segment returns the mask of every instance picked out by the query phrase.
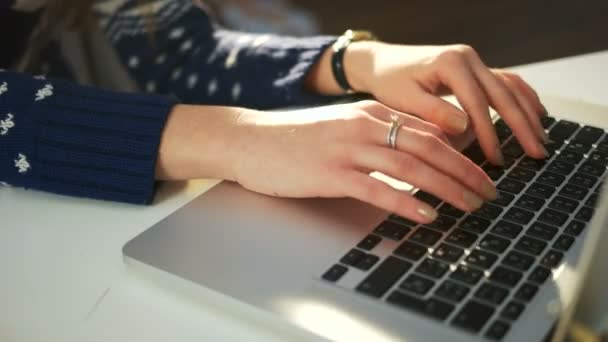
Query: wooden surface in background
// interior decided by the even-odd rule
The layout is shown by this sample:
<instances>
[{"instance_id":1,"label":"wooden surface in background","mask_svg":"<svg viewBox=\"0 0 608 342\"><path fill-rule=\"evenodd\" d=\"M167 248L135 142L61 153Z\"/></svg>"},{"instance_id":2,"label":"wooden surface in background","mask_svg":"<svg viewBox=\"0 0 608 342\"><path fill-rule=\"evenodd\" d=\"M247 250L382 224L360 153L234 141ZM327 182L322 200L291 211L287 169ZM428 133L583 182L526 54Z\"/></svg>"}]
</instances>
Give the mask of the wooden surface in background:
<instances>
[{"instance_id":1,"label":"wooden surface in background","mask_svg":"<svg viewBox=\"0 0 608 342\"><path fill-rule=\"evenodd\" d=\"M348 0L294 0L298 5L311 10L318 16L325 34L340 34L347 28L365 28L376 32L384 41L412 44L432 44L465 43L475 47L487 64L494 66L508 66L608 49L608 0L553 0L512 0L508 1L488 0L403 0L382 0L370 1Z\"/></svg>"}]
</instances>

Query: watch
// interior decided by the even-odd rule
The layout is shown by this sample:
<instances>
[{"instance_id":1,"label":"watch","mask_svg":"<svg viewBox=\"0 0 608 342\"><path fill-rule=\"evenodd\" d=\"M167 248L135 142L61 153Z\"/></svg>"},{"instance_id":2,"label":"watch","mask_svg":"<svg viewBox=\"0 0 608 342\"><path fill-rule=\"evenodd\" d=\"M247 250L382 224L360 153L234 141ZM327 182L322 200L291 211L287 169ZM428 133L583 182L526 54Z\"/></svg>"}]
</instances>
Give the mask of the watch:
<instances>
[{"instance_id":1,"label":"watch","mask_svg":"<svg viewBox=\"0 0 608 342\"><path fill-rule=\"evenodd\" d=\"M354 91L347 80L344 68L344 54L346 49L350 44L352 42L370 40L377 40L377 37L371 31L355 30L348 29L344 34L340 36L332 46L333 54L331 60L331 65L333 76L340 87L348 94L354 93Z\"/></svg>"}]
</instances>

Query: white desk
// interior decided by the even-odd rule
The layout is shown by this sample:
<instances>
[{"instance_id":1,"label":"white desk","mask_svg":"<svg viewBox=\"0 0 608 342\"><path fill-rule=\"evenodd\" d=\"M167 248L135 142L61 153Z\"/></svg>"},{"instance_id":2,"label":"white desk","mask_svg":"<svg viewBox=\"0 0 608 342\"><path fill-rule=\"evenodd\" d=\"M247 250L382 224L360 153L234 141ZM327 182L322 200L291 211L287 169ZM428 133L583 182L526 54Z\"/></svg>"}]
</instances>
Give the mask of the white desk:
<instances>
[{"instance_id":1,"label":"white desk","mask_svg":"<svg viewBox=\"0 0 608 342\"><path fill-rule=\"evenodd\" d=\"M223 308L221 298L212 294L196 301L131 273L122 262L121 249L124 243L204 191L211 183L202 180L179 184L165 184L158 195L156 204L146 207L77 199L12 188L0 188L0 291L0 341L217 341L248 340L275 341L293 340L296 334L255 325L244 308ZM542 93L565 96L608 106L608 51L514 68Z\"/></svg>"}]
</instances>

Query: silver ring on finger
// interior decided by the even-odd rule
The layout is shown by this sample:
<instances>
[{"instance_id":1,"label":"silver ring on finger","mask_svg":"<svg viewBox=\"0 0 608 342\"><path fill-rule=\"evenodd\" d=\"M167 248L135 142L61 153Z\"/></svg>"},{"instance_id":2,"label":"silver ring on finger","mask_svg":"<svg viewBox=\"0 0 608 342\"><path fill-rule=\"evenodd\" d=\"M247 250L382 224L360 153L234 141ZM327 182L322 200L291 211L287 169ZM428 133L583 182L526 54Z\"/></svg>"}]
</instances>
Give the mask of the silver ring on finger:
<instances>
[{"instance_id":1,"label":"silver ring on finger","mask_svg":"<svg viewBox=\"0 0 608 342\"><path fill-rule=\"evenodd\" d=\"M399 119L399 116L393 114L392 116L391 114L391 125L390 125L388 133L386 137L386 141L388 146L393 149L396 149L396 146L397 138L400 128L402 124Z\"/></svg>"}]
</instances>

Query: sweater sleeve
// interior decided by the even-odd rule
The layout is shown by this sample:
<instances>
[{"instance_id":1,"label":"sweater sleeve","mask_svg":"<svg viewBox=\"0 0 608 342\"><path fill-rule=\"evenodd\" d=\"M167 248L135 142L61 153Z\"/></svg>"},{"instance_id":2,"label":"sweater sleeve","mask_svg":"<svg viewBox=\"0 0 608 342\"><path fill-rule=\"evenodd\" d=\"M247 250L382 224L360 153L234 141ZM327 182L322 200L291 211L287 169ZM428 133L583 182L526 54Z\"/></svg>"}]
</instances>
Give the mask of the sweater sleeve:
<instances>
[{"instance_id":1,"label":"sweater sleeve","mask_svg":"<svg viewBox=\"0 0 608 342\"><path fill-rule=\"evenodd\" d=\"M174 103L171 99L157 95L120 93L76 85L68 82L35 77L13 72L0 71L0 185L9 185L34 189L61 194L140 204L151 202L153 198L155 167L160 137L167 115Z\"/></svg>"},{"instance_id":2,"label":"sweater sleeve","mask_svg":"<svg viewBox=\"0 0 608 342\"><path fill-rule=\"evenodd\" d=\"M335 37L321 36L306 38L283 37L269 34L253 34L226 30L212 20L208 9L198 1L186 0L176 0L170 1L152 0L145 3L135 0L108 0L96 2L95 10L104 33L116 48L121 59L141 88L149 92L172 93L184 102L220 105L232 105L263 109L291 106L319 104L336 98L316 95L303 89L303 81L307 73L326 48L335 41Z\"/></svg>"}]
</instances>

